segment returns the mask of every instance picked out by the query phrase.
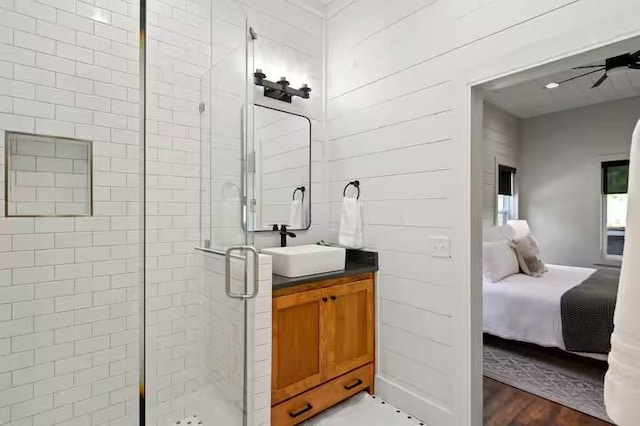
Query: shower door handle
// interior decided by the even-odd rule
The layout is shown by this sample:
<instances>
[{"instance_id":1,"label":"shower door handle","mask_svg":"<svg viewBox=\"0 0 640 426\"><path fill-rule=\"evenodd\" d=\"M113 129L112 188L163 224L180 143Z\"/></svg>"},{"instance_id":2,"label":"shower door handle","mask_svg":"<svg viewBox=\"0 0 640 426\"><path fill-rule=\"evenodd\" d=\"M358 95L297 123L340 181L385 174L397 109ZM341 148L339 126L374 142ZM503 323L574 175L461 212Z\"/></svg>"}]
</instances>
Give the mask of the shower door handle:
<instances>
[{"instance_id":1,"label":"shower door handle","mask_svg":"<svg viewBox=\"0 0 640 426\"><path fill-rule=\"evenodd\" d=\"M255 247L249 246L230 246L225 252L225 289L226 293L230 298L241 299L243 300L255 298L258 294L259 254ZM244 271L246 272L246 263L249 257L253 257L253 271L251 283L251 289L249 289L249 285L245 286L247 293L234 293L231 288L231 265L232 257L244 259ZM236 251L251 252L252 256L246 254L243 256L232 255ZM248 278L245 273L244 279L247 280Z\"/></svg>"}]
</instances>

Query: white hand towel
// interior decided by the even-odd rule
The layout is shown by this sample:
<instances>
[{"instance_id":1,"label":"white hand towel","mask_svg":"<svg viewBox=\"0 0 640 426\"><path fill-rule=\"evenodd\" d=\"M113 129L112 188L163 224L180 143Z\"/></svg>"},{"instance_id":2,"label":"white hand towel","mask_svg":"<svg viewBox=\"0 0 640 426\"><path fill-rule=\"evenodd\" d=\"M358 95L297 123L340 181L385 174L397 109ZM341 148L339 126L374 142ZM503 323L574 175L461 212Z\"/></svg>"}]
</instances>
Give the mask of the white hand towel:
<instances>
[{"instance_id":1,"label":"white hand towel","mask_svg":"<svg viewBox=\"0 0 640 426\"><path fill-rule=\"evenodd\" d=\"M354 248L361 248L363 245L362 221L360 204L358 198L351 198L343 197L343 203L341 217L339 237L339 244L343 246Z\"/></svg>"},{"instance_id":2,"label":"white hand towel","mask_svg":"<svg viewBox=\"0 0 640 426\"><path fill-rule=\"evenodd\" d=\"M304 208L304 204L302 200L293 200L291 205L289 219L288 224L290 229L298 230L306 228L305 215Z\"/></svg>"},{"instance_id":3,"label":"white hand towel","mask_svg":"<svg viewBox=\"0 0 640 426\"><path fill-rule=\"evenodd\" d=\"M609 369L605 378L605 403L608 414L618 426L635 426L640 424L640 261L640 122L638 122L632 139L628 196L629 198L624 252L614 322L615 326L612 338L612 350L609 356Z\"/></svg>"}]
</instances>

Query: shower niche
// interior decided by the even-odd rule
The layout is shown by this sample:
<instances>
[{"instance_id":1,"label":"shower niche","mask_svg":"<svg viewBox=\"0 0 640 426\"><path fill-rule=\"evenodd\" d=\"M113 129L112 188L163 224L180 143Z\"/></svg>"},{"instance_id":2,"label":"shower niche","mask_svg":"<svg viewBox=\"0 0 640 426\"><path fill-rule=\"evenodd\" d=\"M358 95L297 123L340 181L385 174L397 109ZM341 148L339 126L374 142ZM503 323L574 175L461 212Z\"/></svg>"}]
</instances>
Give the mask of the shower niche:
<instances>
[{"instance_id":1,"label":"shower niche","mask_svg":"<svg viewBox=\"0 0 640 426\"><path fill-rule=\"evenodd\" d=\"M5 132L5 162L6 166L5 187L5 217L54 217L91 216L93 212L92 201L92 142L88 141L68 138L11 132Z\"/></svg>"}]
</instances>

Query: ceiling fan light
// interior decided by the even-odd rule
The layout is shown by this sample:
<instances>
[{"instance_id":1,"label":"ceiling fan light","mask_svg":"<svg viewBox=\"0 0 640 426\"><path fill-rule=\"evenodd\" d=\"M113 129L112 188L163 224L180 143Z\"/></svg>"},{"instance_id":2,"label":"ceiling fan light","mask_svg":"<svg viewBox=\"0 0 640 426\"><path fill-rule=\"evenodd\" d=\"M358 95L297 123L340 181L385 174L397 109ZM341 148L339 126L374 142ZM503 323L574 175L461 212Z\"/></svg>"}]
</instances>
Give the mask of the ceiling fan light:
<instances>
[{"instance_id":1,"label":"ceiling fan light","mask_svg":"<svg viewBox=\"0 0 640 426\"><path fill-rule=\"evenodd\" d=\"M551 82L545 85L546 90L547 89L554 89L558 87L559 87L560 84L556 82Z\"/></svg>"}]
</instances>

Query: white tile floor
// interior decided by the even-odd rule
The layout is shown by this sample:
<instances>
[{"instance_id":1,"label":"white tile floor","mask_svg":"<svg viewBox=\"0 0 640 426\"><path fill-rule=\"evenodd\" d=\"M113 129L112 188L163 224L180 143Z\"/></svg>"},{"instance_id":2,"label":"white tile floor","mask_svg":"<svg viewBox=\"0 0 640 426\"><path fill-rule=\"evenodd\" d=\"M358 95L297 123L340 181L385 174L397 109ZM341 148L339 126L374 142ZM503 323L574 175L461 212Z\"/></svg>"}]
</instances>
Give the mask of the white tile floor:
<instances>
[{"instance_id":1,"label":"white tile floor","mask_svg":"<svg viewBox=\"0 0 640 426\"><path fill-rule=\"evenodd\" d=\"M355 396L343 403L304 423L303 426L419 426L425 424L385 402L366 393L362 393Z\"/></svg>"},{"instance_id":2,"label":"white tile floor","mask_svg":"<svg viewBox=\"0 0 640 426\"><path fill-rule=\"evenodd\" d=\"M426 426L424 423L399 410L390 404L363 392L314 418L304 422L301 426ZM235 405L225 399L215 387L211 386L204 392L199 392L197 397L187 403L185 409L198 414L187 418L178 423L171 423L183 426L221 426L238 425L242 424L240 411Z\"/></svg>"},{"instance_id":3,"label":"white tile floor","mask_svg":"<svg viewBox=\"0 0 640 426\"><path fill-rule=\"evenodd\" d=\"M166 423L166 426L173 426L177 425L184 426L223 426L242 425L242 408L237 406L234 402L228 399L222 390L214 385L210 385L200 390L175 402L183 408L185 413L188 413L188 417L178 422L174 420Z\"/></svg>"}]
</instances>

